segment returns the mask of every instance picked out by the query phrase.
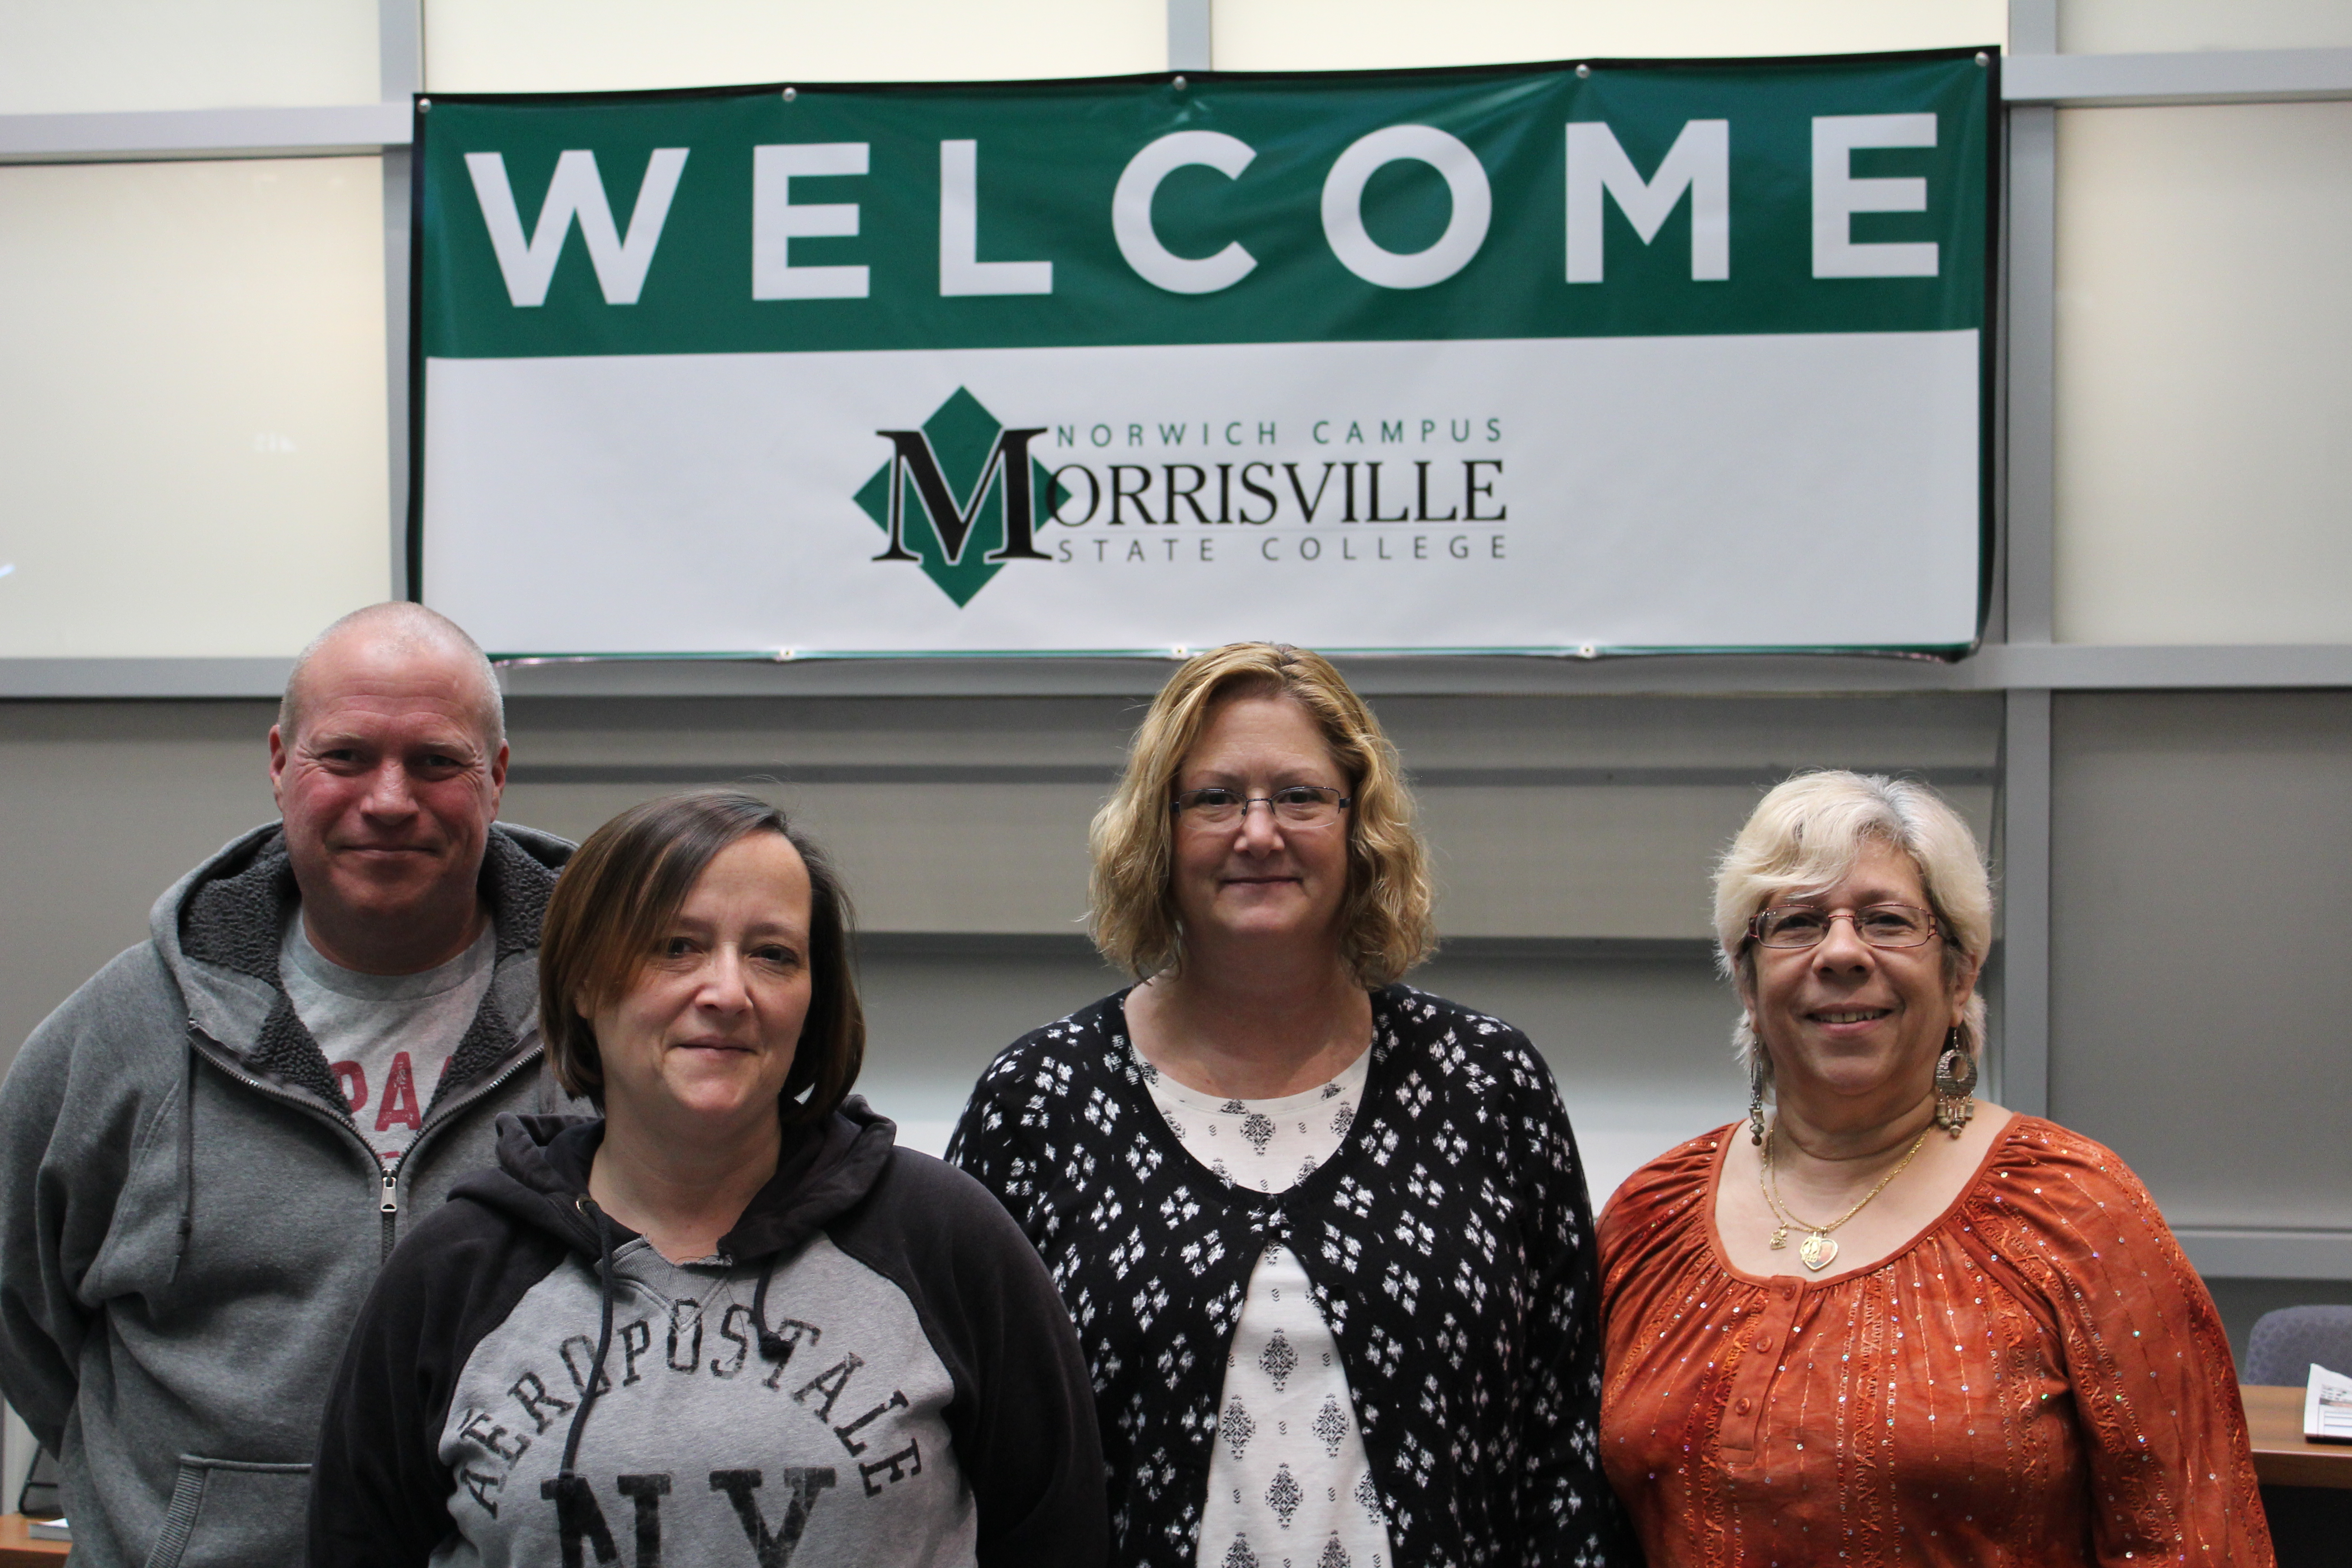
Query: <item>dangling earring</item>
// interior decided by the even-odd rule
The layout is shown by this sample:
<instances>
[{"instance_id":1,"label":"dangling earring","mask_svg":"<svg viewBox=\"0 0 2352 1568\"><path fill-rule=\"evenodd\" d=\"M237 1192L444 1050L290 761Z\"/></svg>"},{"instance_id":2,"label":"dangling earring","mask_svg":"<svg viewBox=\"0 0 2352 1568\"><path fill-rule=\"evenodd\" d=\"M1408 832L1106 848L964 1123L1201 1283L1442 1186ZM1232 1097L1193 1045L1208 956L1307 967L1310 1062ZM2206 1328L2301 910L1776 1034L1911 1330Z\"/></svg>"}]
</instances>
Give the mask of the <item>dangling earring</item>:
<instances>
[{"instance_id":1,"label":"dangling earring","mask_svg":"<svg viewBox=\"0 0 2352 1568\"><path fill-rule=\"evenodd\" d=\"M1764 1140L1766 1129L1763 1104L1765 1080L1761 1046L1759 1041L1749 1061L1751 1098L1748 1114L1752 1143L1760 1147Z\"/></svg>"},{"instance_id":2,"label":"dangling earring","mask_svg":"<svg viewBox=\"0 0 2352 1568\"><path fill-rule=\"evenodd\" d=\"M1946 1048L1938 1059L1935 1080L1936 1099L1935 1120L1954 1139L1959 1138L1975 1112L1972 1093L1978 1080L1978 1067L1972 1056L1962 1047L1960 1030L1956 1026L1949 1031Z\"/></svg>"}]
</instances>

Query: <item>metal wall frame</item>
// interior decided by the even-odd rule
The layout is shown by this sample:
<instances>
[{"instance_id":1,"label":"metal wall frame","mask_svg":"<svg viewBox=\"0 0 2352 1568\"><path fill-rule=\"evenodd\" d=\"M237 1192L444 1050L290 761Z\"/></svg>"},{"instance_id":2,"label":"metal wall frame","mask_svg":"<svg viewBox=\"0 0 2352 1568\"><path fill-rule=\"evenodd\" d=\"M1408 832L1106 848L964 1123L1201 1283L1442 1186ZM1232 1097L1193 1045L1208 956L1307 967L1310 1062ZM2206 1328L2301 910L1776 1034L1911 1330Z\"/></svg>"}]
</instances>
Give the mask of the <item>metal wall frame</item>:
<instances>
[{"instance_id":1,"label":"metal wall frame","mask_svg":"<svg viewBox=\"0 0 2352 1568\"><path fill-rule=\"evenodd\" d=\"M2001 321L2003 497L2000 547L2005 650L2030 650L2028 660L2054 652L2055 372L2055 107L2013 103L2009 111ZM1988 1070L2002 1102L2029 1115L2049 1113L2052 860L2051 689L2046 683L2013 683L2007 689L1999 805L2002 938L1998 1054ZM2056 60L2058 0L2010 0L2010 50L2003 62L2004 96L2018 63Z\"/></svg>"},{"instance_id":2,"label":"metal wall frame","mask_svg":"<svg viewBox=\"0 0 2352 1568\"><path fill-rule=\"evenodd\" d=\"M2057 53L2057 0L2011 0L2009 52L2001 77L2009 129L2003 286L2000 559L1989 641L1960 665L1885 658L1716 657L1612 660L1400 658L1356 661L1350 672L1372 694L1670 694L2001 690L2006 696L2000 834L2005 925L1999 1086L2007 1104L2032 1112L2049 1106L2052 697L2056 690L2352 688L2352 646L2075 647L2053 642L2056 111L2059 107L2293 101L2352 98L2352 48L2074 56ZM387 542L392 593L405 595L410 94L424 89L422 0L379 0L382 102L369 105L0 116L0 163L383 154L390 499ZM1163 671L1152 661L941 661L871 663L538 663L508 671L517 695L1076 695L1149 693ZM276 697L289 668L285 659L0 658L0 700ZM2218 1232L2182 1235L2198 1264L2216 1273L2352 1278L2352 1235ZM1169 69L1206 69L1213 64L1212 0L1166 0Z\"/></svg>"}]
</instances>

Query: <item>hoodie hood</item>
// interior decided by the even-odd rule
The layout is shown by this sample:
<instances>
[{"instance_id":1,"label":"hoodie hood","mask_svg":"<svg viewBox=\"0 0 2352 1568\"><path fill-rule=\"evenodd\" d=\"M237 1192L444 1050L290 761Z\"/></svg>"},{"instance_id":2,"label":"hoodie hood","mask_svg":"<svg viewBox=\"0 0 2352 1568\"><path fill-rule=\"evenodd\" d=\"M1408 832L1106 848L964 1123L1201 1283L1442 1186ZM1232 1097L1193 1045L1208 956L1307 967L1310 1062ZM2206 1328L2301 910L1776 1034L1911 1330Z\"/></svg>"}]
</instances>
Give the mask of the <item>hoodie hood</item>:
<instances>
[{"instance_id":1,"label":"hoodie hood","mask_svg":"<svg viewBox=\"0 0 2352 1568\"><path fill-rule=\"evenodd\" d=\"M341 1103L320 1051L297 1019L278 976L278 952L286 921L299 900L281 825L273 822L241 834L166 891L151 910L150 931L156 951L187 1005L189 1020L202 1033L257 1073L309 1090L333 1106ZM535 949L556 873L572 850L567 841L531 829L493 823L487 838L479 886L492 918L497 965L490 997L450 1063L448 1082L461 1085L496 1067L529 1031L536 1012Z\"/></svg>"},{"instance_id":2,"label":"hoodie hood","mask_svg":"<svg viewBox=\"0 0 2352 1568\"><path fill-rule=\"evenodd\" d=\"M279 973L280 939L300 897L279 823L242 834L167 891L151 910L151 936L157 956L185 1007L190 1034L184 1045L179 1137L180 1208L173 1276L185 1258L196 1206L194 1099L197 1052L216 1049L247 1072L305 1094L333 1116L351 1115L321 1048L299 1017ZM478 883L491 915L495 964L488 991L445 1066L425 1114L429 1123L446 1100L467 1095L510 1060L536 1047L537 944L557 870L572 851L568 842L549 835L492 824Z\"/></svg>"},{"instance_id":3,"label":"hoodie hood","mask_svg":"<svg viewBox=\"0 0 2352 1568\"><path fill-rule=\"evenodd\" d=\"M606 1127L602 1118L506 1115L498 1119L498 1166L461 1181L450 1197L486 1205L523 1228L543 1232L571 1252L591 1260L598 1282L599 1328L590 1368L567 1426L561 1468L551 1484L560 1507L579 1508L586 1492L574 1467L589 1415L610 1385L605 1372L613 1342L618 1279L616 1252L637 1237L586 1196L590 1168ZM759 1280L749 1310L761 1355L780 1366L791 1357L793 1342L769 1324L767 1300L772 1278L826 1226L865 1200L891 1162L895 1127L856 1097L814 1127L788 1130L776 1173L753 1197L710 1261L722 1268L756 1268Z\"/></svg>"},{"instance_id":4,"label":"hoodie hood","mask_svg":"<svg viewBox=\"0 0 2352 1568\"><path fill-rule=\"evenodd\" d=\"M719 1260L730 1267L789 1257L865 1199L889 1165L896 1125L853 1095L834 1114L814 1126L788 1130L777 1173L754 1196L719 1246ZM481 1203L519 1225L558 1238L569 1251L591 1259L603 1256L603 1240L586 1197L589 1169L605 1130L602 1117L507 1114L498 1118L498 1165L466 1178L452 1191L451 1199ZM618 1237L635 1236L606 1215L603 1223Z\"/></svg>"}]
</instances>

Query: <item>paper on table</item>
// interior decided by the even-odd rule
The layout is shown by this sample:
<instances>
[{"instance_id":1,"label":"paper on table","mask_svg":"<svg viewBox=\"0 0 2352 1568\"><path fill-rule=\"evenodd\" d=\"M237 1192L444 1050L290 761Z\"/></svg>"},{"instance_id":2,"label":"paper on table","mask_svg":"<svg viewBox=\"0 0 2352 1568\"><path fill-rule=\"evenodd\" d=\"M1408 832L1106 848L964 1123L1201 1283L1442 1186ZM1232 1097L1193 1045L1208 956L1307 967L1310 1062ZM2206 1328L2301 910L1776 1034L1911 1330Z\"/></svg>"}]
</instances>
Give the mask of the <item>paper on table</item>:
<instances>
[{"instance_id":1,"label":"paper on table","mask_svg":"<svg viewBox=\"0 0 2352 1568\"><path fill-rule=\"evenodd\" d=\"M2303 1431L2306 1439L2352 1443L2352 1379L2311 1363L2309 1369Z\"/></svg>"},{"instance_id":2,"label":"paper on table","mask_svg":"<svg viewBox=\"0 0 2352 1568\"><path fill-rule=\"evenodd\" d=\"M71 1539L66 1518L60 1517L54 1520L31 1520L27 1521L27 1534L30 1539L66 1542L69 1542Z\"/></svg>"}]
</instances>

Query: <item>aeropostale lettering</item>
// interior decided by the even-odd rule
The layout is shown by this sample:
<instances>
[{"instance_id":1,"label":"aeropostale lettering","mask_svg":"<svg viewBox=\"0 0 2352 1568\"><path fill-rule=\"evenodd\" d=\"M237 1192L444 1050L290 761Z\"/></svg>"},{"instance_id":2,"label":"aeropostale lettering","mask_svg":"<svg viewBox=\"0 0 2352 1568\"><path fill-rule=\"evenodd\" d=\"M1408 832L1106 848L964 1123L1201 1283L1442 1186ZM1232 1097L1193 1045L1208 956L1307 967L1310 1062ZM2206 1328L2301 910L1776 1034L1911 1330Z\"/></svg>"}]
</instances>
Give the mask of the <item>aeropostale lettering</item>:
<instances>
[{"instance_id":1,"label":"aeropostale lettering","mask_svg":"<svg viewBox=\"0 0 2352 1568\"><path fill-rule=\"evenodd\" d=\"M744 1305L732 1302L706 1339L703 1307L683 1297L667 1305L659 1320L642 1317L614 1326L614 1342L642 1345L643 1370L624 1379L596 1378L582 1464L593 1465L599 1451L641 1457L660 1454L671 1438L667 1391L694 1401L712 1396L712 1380L742 1387L754 1406L803 1413L776 1431L787 1452L840 1451L859 1465L855 1497L869 1497L923 1475L922 1436L908 1424L917 1408L905 1388L880 1382L863 1356L850 1352L813 1366L798 1352L827 1338L819 1324L785 1317L763 1333ZM512 1372L499 1400L453 1415L454 1437L461 1451L452 1468L458 1491L490 1517L498 1517L513 1468L528 1460L552 1468L563 1447L562 1423L572 1415L591 1383L594 1339L584 1331L564 1336L547 1355L559 1370L551 1378L528 1364ZM835 1486L835 1470L826 1465L782 1469L746 1464L712 1471L709 1489L727 1499L761 1562L788 1562L820 1494ZM599 1563L615 1562L616 1539L595 1486L582 1475L541 1474L538 1495L551 1504L568 1563L583 1552ZM664 1499L677 1506L668 1475L639 1466L622 1466L612 1489L632 1504L639 1563L660 1563ZM773 1364L764 1378L740 1375L761 1360ZM656 1321L667 1324L662 1346L654 1345ZM785 1383L785 1368L797 1360L801 1372Z\"/></svg>"}]
</instances>

